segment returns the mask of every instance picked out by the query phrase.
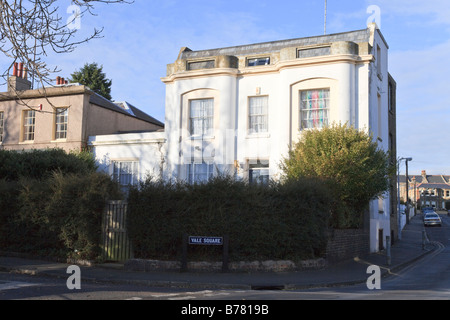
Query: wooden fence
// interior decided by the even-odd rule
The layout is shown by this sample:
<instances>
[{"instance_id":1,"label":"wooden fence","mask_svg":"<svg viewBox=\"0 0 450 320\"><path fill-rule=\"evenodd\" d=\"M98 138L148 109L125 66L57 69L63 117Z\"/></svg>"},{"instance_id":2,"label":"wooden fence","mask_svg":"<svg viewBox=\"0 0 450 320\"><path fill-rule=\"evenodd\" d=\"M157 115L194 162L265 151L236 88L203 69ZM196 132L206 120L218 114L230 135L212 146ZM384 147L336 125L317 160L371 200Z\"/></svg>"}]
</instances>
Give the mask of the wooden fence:
<instances>
[{"instance_id":1,"label":"wooden fence","mask_svg":"<svg viewBox=\"0 0 450 320\"><path fill-rule=\"evenodd\" d=\"M103 219L102 246L102 258L106 261L112 261L121 262L133 258L132 248L130 240L128 239L126 226L127 218L127 207L128 205L126 201L109 201L106 206Z\"/></svg>"}]
</instances>

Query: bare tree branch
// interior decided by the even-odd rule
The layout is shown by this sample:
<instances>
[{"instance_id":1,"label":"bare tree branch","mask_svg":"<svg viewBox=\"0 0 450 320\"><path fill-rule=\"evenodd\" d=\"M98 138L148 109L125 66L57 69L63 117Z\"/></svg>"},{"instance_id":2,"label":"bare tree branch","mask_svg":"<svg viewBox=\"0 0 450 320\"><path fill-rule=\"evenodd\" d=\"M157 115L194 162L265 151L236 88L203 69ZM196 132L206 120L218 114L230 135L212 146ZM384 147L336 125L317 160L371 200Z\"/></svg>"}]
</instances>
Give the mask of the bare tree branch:
<instances>
[{"instance_id":1,"label":"bare tree branch","mask_svg":"<svg viewBox=\"0 0 450 320\"><path fill-rule=\"evenodd\" d=\"M49 66L46 62L46 58L49 52L62 53L69 53L74 51L78 45L100 37L103 29L94 29L90 35L81 39L77 39L77 22L86 14L94 15L95 5L99 3L109 4L120 3L132 3L134 0L73 0L69 1L53 0L0 0L0 53L7 57L10 63L6 70L0 70L0 76L3 80L0 85L6 84L16 62L23 63L24 73L31 81L33 88L35 84L42 88L54 81L54 74L60 71L57 66ZM63 19L58 13L60 3L75 10L70 19ZM13 93L19 95L19 92Z\"/></svg>"}]
</instances>

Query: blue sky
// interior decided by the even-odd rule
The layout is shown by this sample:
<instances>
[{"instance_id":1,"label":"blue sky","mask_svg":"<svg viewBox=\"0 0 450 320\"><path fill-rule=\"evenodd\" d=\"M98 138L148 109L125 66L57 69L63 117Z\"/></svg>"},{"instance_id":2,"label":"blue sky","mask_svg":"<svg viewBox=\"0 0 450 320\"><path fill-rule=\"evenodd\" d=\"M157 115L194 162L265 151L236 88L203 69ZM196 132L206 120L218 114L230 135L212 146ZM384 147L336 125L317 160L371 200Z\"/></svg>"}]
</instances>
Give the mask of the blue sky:
<instances>
[{"instance_id":1,"label":"blue sky","mask_svg":"<svg viewBox=\"0 0 450 320\"><path fill-rule=\"evenodd\" d=\"M97 5L95 12L98 16L84 16L81 21L80 35L92 32L94 27L104 27L103 38L79 46L74 53L59 55L49 55L47 62L61 68L61 76L67 77L88 62L96 62L102 66L108 78L112 80L112 97L118 101L125 100L164 122L165 85L159 80L166 75L166 65L175 61L181 47L186 46L194 50L206 49L269 41L319 35L324 33L324 0L271 1L227 0L206 1L202 0L136 0L132 5ZM381 30L390 47L389 71L398 83L397 108L398 157L413 157L409 165L409 174L418 174L425 169L430 174L450 174L450 149L447 142L450 121L450 0L383 0L375 1L328 0L327 23L327 33L336 33L366 28L367 19L373 14L366 9L374 5L379 8ZM62 17L69 15L62 9ZM403 163L401 169L403 174L405 168Z\"/></svg>"}]
</instances>

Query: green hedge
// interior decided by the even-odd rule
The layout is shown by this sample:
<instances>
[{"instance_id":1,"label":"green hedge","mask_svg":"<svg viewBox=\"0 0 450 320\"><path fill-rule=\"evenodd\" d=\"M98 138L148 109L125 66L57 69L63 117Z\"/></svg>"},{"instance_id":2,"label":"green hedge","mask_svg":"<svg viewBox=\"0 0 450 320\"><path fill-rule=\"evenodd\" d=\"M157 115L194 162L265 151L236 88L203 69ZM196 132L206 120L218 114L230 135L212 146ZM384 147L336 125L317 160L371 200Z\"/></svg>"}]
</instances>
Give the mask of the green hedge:
<instances>
[{"instance_id":1,"label":"green hedge","mask_svg":"<svg viewBox=\"0 0 450 320\"><path fill-rule=\"evenodd\" d=\"M95 259L98 257L101 232L101 220L106 201L120 197L117 184L113 182L109 176L95 171L95 162L89 153L67 154L60 149L26 152L4 151L0 152L0 174L0 250L63 258Z\"/></svg>"},{"instance_id":2,"label":"green hedge","mask_svg":"<svg viewBox=\"0 0 450 320\"><path fill-rule=\"evenodd\" d=\"M107 200L118 197L117 185L111 181L110 177L104 174L96 172L91 172L86 174L69 174L55 173L46 179L41 180L33 179L23 179L14 183L4 180L0 180L0 191L2 195L0 199L0 250L63 258L75 258L92 260L98 258L100 251L100 243L102 215Z\"/></svg>"},{"instance_id":3,"label":"green hedge","mask_svg":"<svg viewBox=\"0 0 450 320\"><path fill-rule=\"evenodd\" d=\"M47 177L56 171L67 173L75 173L82 174L94 171L96 170L96 163L94 157L88 152L73 152L67 153L61 149L48 149L46 150L33 150L20 152L8 150L0 150L0 179L4 179L10 181L16 181L23 177L27 178L42 179Z\"/></svg>"},{"instance_id":4,"label":"green hedge","mask_svg":"<svg viewBox=\"0 0 450 320\"><path fill-rule=\"evenodd\" d=\"M287 259L298 260L319 257L324 254L327 242L327 230L331 209L330 192L326 185L316 180L306 179L283 184L273 183L267 186L250 184L225 177L219 177L205 184L191 185L181 183L145 182L138 188L131 189L129 196L128 231L133 245L135 257L150 259L180 259L183 233L196 236L218 236L229 235L230 259L237 261L259 259ZM210 260L219 257L222 248L190 246L189 258Z\"/></svg>"}]
</instances>

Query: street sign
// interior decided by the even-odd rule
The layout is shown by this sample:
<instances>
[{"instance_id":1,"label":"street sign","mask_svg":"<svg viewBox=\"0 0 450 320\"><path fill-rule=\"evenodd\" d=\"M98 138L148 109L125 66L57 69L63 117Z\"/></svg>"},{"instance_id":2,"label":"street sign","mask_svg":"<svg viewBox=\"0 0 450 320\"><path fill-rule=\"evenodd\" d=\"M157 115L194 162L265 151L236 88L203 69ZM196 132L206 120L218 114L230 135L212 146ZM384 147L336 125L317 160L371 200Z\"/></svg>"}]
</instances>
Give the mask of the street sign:
<instances>
[{"instance_id":1,"label":"street sign","mask_svg":"<svg viewBox=\"0 0 450 320\"><path fill-rule=\"evenodd\" d=\"M189 236L189 244L192 245L219 245L219 246L223 245L223 237L213 237L195 236Z\"/></svg>"},{"instance_id":2,"label":"street sign","mask_svg":"<svg viewBox=\"0 0 450 320\"><path fill-rule=\"evenodd\" d=\"M187 264L188 245L200 245L221 246L223 247L222 272L228 272L228 267L229 245L229 235L225 235L222 237L200 236L189 236L185 232L182 236L182 250L181 265L180 272L186 272L187 270L188 262Z\"/></svg>"}]
</instances>

